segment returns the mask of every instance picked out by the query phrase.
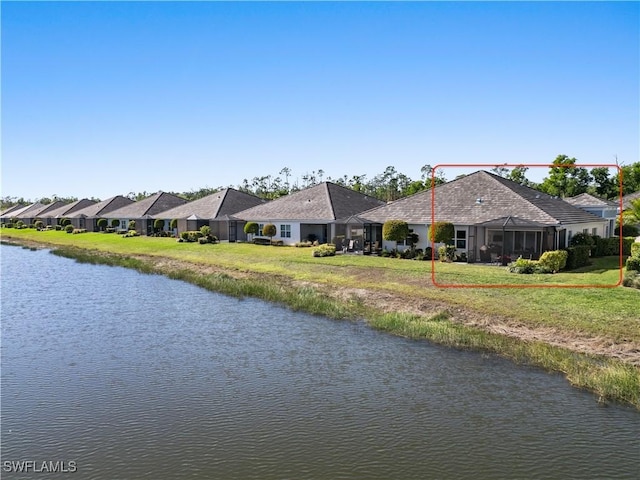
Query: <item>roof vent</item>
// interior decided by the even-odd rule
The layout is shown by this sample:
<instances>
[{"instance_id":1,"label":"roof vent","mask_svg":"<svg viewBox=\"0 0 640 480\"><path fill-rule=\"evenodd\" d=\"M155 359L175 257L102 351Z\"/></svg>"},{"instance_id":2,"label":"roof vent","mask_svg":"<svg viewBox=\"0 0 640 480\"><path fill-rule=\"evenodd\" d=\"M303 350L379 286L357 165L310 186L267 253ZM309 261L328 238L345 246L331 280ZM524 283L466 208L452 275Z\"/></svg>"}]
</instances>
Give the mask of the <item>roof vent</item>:
<instances>
[{"instance_id":1,"label":"roof vent","mask_svg":"<svg viewBox=\"0 0 640 480\"><path fill-rule=\"evenodd\" d=\"M476 205L482 205L483 203L483 202L482 198L477 198L475 202Z\"/></svg>"}]
</instances>

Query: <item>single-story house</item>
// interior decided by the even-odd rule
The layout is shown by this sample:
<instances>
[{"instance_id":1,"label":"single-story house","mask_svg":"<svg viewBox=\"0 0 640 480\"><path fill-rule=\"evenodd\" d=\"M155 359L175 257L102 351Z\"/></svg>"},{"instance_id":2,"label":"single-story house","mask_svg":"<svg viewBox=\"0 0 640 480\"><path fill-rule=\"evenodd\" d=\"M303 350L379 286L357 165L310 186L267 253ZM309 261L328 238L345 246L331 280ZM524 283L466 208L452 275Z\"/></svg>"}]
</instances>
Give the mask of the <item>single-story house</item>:
<instances>
[{"instance_id":1,"label":"single-story house","mask_svg":"<svg viewBox=\"0 0 640 480\"><path fill-rule=\"evenodd\" d=\"M220 240L227 240L231 242L247 239L243 229L245 222L235 217L234 214L258 205L263 205L266 201L255 196L231 188L227 188L207 196L156 214L154 218L177 220L177 232L198 230L203 226L209 226L212 234Z\"/></svg>"},{"instance_id":2,"label":"single-story house","mask_svg":"<svg viewBox=\"0 0 640 480\"><path fill-rule=\"evenodd\" d=\"M80 229L85 229L96 232L100 230L97 224L98 220L108 213L115 210L134 203L134 201L124 196L118 195L85 207L68 214L67 215L74 227Z\"/></svg>"},{"instance_id":3,"label":"single-story house","mask_svg":"<svg viewBox=\"0 0 640 480\"><path fill-rule=\"evenodd\" d=\"M1 223L9 223L10 219L14 218L15 215L20 213L20 212L25 210L33 204L26 205L22 204L18 204L3 210L0 214L0 219Z\"/></svg>"},{"instance_id":4,"label":"single-story house","mask_svg":"<svg viewBox=\"0 0 640 480\"><path fill-rule=\"evenodd\" d=\"M58 200L48 204L44 204L37 202L22 210L13 212L9 216L23 222L27 225L33 224L40 219L42 215L46 214L47 212L55 210L66 205L65 202Z\"/></svg>"},{"instance_id":5,"label":"single-story house","mask_svg":"<svg viewBox=\"0 0 640 480\"><path fill-rule=\"evenodd\" d=\"M131 220L135 221L135 230L139 233L145 235L151 235L154 231L154 219L159 213L184 204L188 201L171 193L159 192L144 199L130 204L120 208L103 214L101 218L107 218L110 226L114 218L120 221L120 229L128 229L128 225ZM165 219L163 230L169 232L169 227L170 219Z\"/></svg>"},{"instance_id":6,"label":"single-story house","mask_svg":"<svg viewBox=\"0 0 640 480\"><path fill-rule=\"evenodd\" d=\"M301 241L316 240L321 243L331 242L337 237L345 234L345 222L339 222L361 212L385 204L379 200L330 182L324 182L290 194L261 205L236 213L234 216L246 222L256 222L259 226L258 236L263 236L262 227L269 223L276 225L277 232L273 240L282 240L284 244L291 245Z\"/></svg>"},{"instance_id":7,"label":"single-story house","mask_svg":"<svg viewBox=\"0 0 640 480\"><path fill-rule=\"evenodd\" d=\"M436 221L453 222L456 236L453 240L457 255L464 255L469 261L488 260L490 255L516 258L520 255L530 258L537 258L543 251L565 248L574 233L583 232L604 236L608 224L607 220L572 205L562 200L485 171L478 171L436 187L359 214L357 220L365 230L365 242L381 242L383 248L390 249L397 247L394 242L383 241L381 232L382 226L387 220L404 220L418 237L417 249L431 246L428 236L428 229L432 222L432 207Z\"/></svg>"},{"instance_id":8,"label":"single-story house","mask_svg":"<svg viewBox=\"0 0 640 480\"><path fill-rule=\"evenodd\" d=\"M613 236L616 219L619 213L619 202L599 198L587 193L584 193L576 196L564 198L564 200L574 206L584 210L607 220L605 231L598 235L607 238Z\"/></svg>"},{"instance_id":9,"label":"single-story house","mask_svg":"<svg viewBox=\"0 0 640 480\"><path fill-rule=\"evenodd\" d=\"M44 222L44 224L49 226L58 225L63 218L67 218L71 214L82 209L95 204L95 201L87 199L82 199L62 206L58 208L42 213L39 218Z\"/></svg>"}]
</instances>

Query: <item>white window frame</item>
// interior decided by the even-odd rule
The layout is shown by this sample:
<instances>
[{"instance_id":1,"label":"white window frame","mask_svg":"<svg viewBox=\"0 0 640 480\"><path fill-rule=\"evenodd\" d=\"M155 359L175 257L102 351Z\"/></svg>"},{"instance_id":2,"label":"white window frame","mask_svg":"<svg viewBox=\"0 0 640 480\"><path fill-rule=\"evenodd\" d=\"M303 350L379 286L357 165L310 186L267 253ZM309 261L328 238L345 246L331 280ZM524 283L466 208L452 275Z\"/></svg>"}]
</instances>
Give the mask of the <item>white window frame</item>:
<instances>
[{"instance_id":1,"label":"white window frame","mask_svg":"<svg viewBox=\"0 0 640 480\"><path fill-rule=\"evenodd\" d=\"M291 238L291 224L280 224L280 237L283 238Z\"/></svg>"}]
</instances>

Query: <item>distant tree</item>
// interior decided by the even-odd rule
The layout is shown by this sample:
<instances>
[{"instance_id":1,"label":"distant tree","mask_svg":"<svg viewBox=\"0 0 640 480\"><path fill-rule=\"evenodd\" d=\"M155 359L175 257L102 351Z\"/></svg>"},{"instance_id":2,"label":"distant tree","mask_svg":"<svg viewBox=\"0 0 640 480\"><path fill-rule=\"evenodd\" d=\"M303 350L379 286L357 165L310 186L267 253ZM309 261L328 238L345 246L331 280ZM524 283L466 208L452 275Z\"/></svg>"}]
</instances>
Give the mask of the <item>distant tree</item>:
<instances>
[{"instance_id":1,"label":"distant tree","mask_svg":"<svg viewBox=\"0 0 640 480\"><path fill-rule=\"evenodd\" d=\"M622 195L627 195L635 192L640 191L640 162L637 162L630 165L623 166L621 167L623 184L622 189ZM614 176L614 182L617 187L619 185L620 177L619 173Z\"/></svg>"},{"instance_id":2,"label":"distant tree","mask_svg":"<svg viewBox=\"0 0 640 480\"><path fill-rule=\"evenodd\" d=\"M510 169L506 167L502 166L497 166L493 168L490 171L497 175L504 178L508 178L509 177Z\"/></svg>"},{"instance_id":3,"label":"distant tree","mask_svg":"<svg viewBox=\"0 0 640 480\"><path fill-rule=\"evenodd\" d=\"M531 182L526 178L526 173L529 167L521 166L517 166L511 170L507 178L521 185L530 186Z\"/></svg>"},{"instance_id":4,"label":"distant tree","mask_svg":"<svg viewBox=\"0 0 640 480\"><path fill-rule=\"evenodd\" d=\"M155 232L159 232L163 230L164 229L165 221L162 219L155 219L153 224L154 230Z\"/></svg>"},{"instance_id":5,"label":"distant tree","mask_svg":"<svg viewBox=\"0 0 640 480\"><path fill-rule=\"evenodd\" d=\"M383 224L382 231L382 236L384 240L391 241L395 241L397 246L398 242L404 241L408 236L410 232L408 225L406 221L398 220L388 220Z\"/></svg>"},{"instance_id":6,"label":"distant tree","mask_svg":"<svg viewBox=\"0 0 640 480\"><path fill-rule=\"evenodd\" d=\"M593 180L593 184L589 189L591 193L601 198L615 198L618 194L618 185L616 185L614 178L610 177L610 173L608 167L596 167L591 170L591 176Z\"/></svg>"},{"instance_id":7,"label":"distant tree","mask_svg":"<svg viewBox=\"0 0 640 480\"><path fill-rule=\"evenodd\" d=\"M587 192L591 178L587 169L575 166L577 160L564 155L558 155L549 170L549 176L545 178L539 186L540 190L550 195L564 197L570 197Z\"/></svg>"},{"instance_id":8,"label":"distant tree","mask_svg":"<svg viewBox=\"0 0 640 480\"><path fill-rule=\"evenodd\" d=\"M270 223L264 225L262 231L263 231L263 235L270 237L270 241L272 241L272 237L276 235L277 231L277 229L275 225Z\"/></svg>"}]
</instances>

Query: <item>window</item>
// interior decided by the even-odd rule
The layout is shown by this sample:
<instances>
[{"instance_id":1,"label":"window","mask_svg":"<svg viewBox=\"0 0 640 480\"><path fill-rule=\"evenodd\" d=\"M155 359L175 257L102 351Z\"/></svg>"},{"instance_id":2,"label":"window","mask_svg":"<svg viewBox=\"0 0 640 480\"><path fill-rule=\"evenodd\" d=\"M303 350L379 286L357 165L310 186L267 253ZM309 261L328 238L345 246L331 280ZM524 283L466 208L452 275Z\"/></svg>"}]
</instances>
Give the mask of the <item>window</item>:
<instances>
[{"instance_id":1,"label":"window","mask_svg":"<svg viewBox=\"0 0 640 480\"><path fill-rule=\"evenodd\" d=\"M280 237L283 238L291 238L291 225L289 224L281 224L280 227Z\"/></svg>"},{"instance_id":2,"label":"window","mask_svg":"<svg viewBox=\"0 0 640 480\"><path fill-rule=\"evenodd\" d=\"M257 236L262 236L263 234L263 230L264 224L260 223L259 225L258 223L258 231Z\"/></svg>"},{"instance_id":3,"label":"window","mask_svg":"<svg viewBox=\"0 0 640 480\"><path fill-rule=\"evenodd\" d=\"M583 229L583 234L588 234L588 228L584 228L586 229Z\"/></svg>"},{"instance_id":4,"label":"window","mask_svg":"<svg viewBox=\"0 0 640 480\"><path fill-rule=\"evenodd\" d=\"M456 230L456 248L461 249L466 249L466 230Z\"/></svg>"},{"instance_id":5,"label":"window","mask_svg":"<svg viewBox=\"0 0 640 480\"><path fill-rule=\"evenodd\" d=\"M593 236L597 235L597 228L592 228L592 235L595 235Z\"/></svg>"}]
</instances>

